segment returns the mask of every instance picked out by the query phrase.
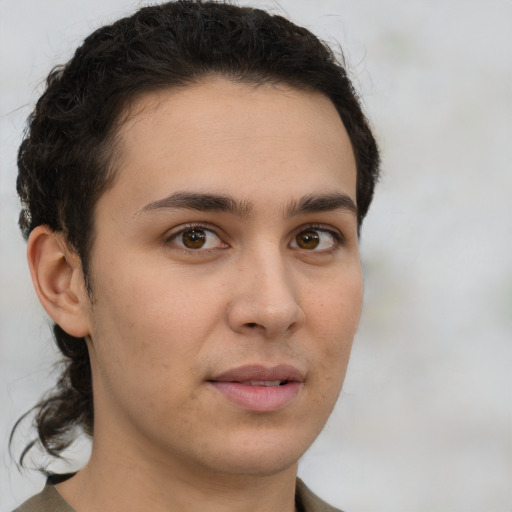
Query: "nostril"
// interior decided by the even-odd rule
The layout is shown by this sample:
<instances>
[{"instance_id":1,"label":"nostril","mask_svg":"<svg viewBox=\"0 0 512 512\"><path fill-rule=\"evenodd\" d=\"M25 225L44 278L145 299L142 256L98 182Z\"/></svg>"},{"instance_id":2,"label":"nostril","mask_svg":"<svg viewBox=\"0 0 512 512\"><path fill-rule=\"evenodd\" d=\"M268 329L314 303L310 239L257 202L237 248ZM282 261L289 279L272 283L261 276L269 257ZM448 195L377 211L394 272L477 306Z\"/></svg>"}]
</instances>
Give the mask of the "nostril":
<instances>
[{"instance_id":1,"label":"nostril","mask_svg":"<svg viewBox=\"0 0 512 512\"><path fill-rule=\"evenodd\" d=\"M252 329L256 328L257 327L257 323L251 322L252 323L247 323L247 326Z\"/></svg>"}]
</instances>

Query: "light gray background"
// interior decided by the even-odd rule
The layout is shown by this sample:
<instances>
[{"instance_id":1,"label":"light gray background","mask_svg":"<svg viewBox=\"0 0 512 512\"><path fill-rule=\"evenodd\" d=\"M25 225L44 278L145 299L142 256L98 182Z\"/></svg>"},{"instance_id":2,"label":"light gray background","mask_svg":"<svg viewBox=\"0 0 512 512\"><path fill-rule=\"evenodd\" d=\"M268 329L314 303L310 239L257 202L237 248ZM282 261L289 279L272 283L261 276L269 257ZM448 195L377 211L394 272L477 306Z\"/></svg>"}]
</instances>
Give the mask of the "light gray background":
<instances>
[{"instance_id":1,"label":"light gray background","mask_svg":"<svg viewBox=\"0 0 512 512\"><path fill-rule=\"evenodd\" d=\"M336 0L284 0L251 2L290 16L328 41L341 43L381 145L384 175L362 233L362 256L366 274L365 307L342 397L323 434L302 461L300 472L308 484L324 498L351 512L373 511L416 512L512 512L512 0L424 0L404 1ZM48 374L55 357L47 322L31 288L24 254L25 248L16 226L18 203L14 190L16 173L15 156L25 119L42 89L41 83L52 65L66 61L85 35L100 25L130 11L142 2L129 0L0 0L0 412L0 509L6 511L38 490L44 482L38 473L18 473L7 451L8 432L16 418L29 408L54 381ZM88 449L81 446L76 451L78 464ZM25 440L22 435L15 445L18 450Z\"/></svg>"}]
</instances>

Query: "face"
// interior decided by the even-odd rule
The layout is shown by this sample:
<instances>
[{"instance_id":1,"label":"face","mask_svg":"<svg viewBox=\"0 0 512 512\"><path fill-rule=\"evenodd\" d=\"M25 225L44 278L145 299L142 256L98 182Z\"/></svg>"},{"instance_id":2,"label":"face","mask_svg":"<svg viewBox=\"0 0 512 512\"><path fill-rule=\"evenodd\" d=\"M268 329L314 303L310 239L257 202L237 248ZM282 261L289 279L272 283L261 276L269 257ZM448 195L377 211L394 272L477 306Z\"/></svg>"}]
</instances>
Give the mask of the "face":
<instances>
[{"instance_id":1,"label":"face","mask_svg":"<svg viewBox=\"0 0 512 512\"><path fill-rule=\"evenodd\" d=\"M355 211L356 167L348 136L332 103L321 95L302 92L283 86L248 86L219 79L189 88L153 93L138 101L119 133L116 184L100 198L95 211L96 232L91 257L92 297L90 308L84 312L90 333L88 340L93 373L95 412L95 445L107 450L123 445L123 453L167 465L218 473L273 474L293 466L322 429L337 399L342 384L361 308L362 286Z\"/></svg>"}]
</instances>

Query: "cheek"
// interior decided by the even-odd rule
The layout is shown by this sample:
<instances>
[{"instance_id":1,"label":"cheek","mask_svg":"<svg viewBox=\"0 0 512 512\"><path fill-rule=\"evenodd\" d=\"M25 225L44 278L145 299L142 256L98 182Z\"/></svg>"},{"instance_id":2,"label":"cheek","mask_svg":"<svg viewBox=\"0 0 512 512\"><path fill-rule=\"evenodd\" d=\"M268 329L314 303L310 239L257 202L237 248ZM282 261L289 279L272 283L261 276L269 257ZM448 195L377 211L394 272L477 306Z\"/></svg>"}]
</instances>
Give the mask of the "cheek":
<instances>
[{"instance_id":1,"label":"cheek","mask_svg":"<svg viewBox=\"0 0 512 512\"><path fill-rule=\"evenodd\" d=\"M154 380L178 380L186 365L177 366L176 361L196 361L205 340L222 313L220 302L214 298L218 293L218 288L201 286L199 294L195 283L177 273L166 275L166 269L147 268L132 261L131 268L113 268L99 276L97 282L102 284L95 292L95 303L92 318L94 322L92 337L103 361L114 361L117 366L130 367L134 374L146 373L150 365Z\"/></svg>"},{"instance_id":2,"label":"cheek","mask_svg":"<svg viewBox=\"0 0 512 512\"><path fill-rule=\"evenodd\" d=\"M355 272L349 276L333 280L330 285L328 291L324 290L324 293L310 294L308 299L309 303L310 315L309 329L313 340L318 349L316 365L320 368L324 380L333 384L337 381L341 387L351 350L353 339L359 323L362 303L362 278L360 272Z\"/></svg>"},{"instance_id":3,"label":"cheek","mask_svg":"<svg viewBox=\"0 0 512 512\"><path fill-rule=\"evenodd\" d=\"M129 265L119 268L112 268L110 272L104 272L98 281L103 285L98 292L98 301L102 301L101 308L109 310L109 314L114 314L116 318L115 323L120 326L127 326L128 330L143 328L154 330L164 329L168 334L177 329L185 329L199 327L197 311L202 311L201 318L206 318L212 313L216 304L212 299L212 286L206 287L209 282L204 280L195 280L183 272L176 271L170 263L166 261L150 264L146 261L131 260Z\"/></svg>"},{"instance_id":4,"label":"cheek","mask_svg":"<svg viewBox=\"0 0 512 512\"><path fill-rule=\"evenodd\" d=\"M98 302L94 312L95 328L92 337L95 357L92 363L96 370L96 398L100 393L103 403L114 404L131 417L136 424L140 420L134 417L142 411L142 415L157 423L165 424L167 411L190 406L195 403L190 391L194 389L194 376L200 375L198 354L201 350L205 327L194 316L186 294L177 294L160 282L153 284L145 280L146 286L125 280L121 287L118 279L116 288L103 288L98 291Z\"/></svg>"},{"instance_id":5,"label":"cheek","mask_svg":"<svg viewBox=\"0 0 512 512\"><path fill-rule=\"evenodd\" d=\"M328 339L343 339L352 338L357 328L361 313L363 292L362 275L358 266L352 272L340 273L327 280L324 287L311 286L306 297L309 314L305 312L314 324L316 329Z\"/></svg>"}]
</instances>

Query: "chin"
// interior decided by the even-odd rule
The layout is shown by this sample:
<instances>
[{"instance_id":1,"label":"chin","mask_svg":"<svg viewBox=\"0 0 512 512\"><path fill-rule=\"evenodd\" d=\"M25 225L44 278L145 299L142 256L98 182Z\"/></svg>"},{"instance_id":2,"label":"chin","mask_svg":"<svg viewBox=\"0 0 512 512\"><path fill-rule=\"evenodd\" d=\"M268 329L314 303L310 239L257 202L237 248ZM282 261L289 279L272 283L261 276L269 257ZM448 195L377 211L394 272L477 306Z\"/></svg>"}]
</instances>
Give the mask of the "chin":
<instances>
[{"instance_id":1,"label":"chin","mask_svg":"<svg viewBox=\"0 0 512 512\"><path fill-rule=\"evenodd\" d=\"M211 468L221 473L242 476L258 476L262 477L276 475L296 466L299 460L315 439L317 435L296 435L288 430L287 432L252 432L238 433L230 436L229 443L218 444L203 460ZM209 465L205 459L211 460Z\"/></svg>"},{"instance_id":2,"label":"chin","mask_svg":"<svg viewBox=\"0 0 512 512\"><path fill-rule=\"evenodd\" d=\"M260 477L270 477L282 473L291 468L296 466L300 457L292 456L286 458L270 453L260 453L240 454L229 458L225 457L221 460L217 460L214 468L217 473L235 476Z\"/></svg>"}]
</instances>

